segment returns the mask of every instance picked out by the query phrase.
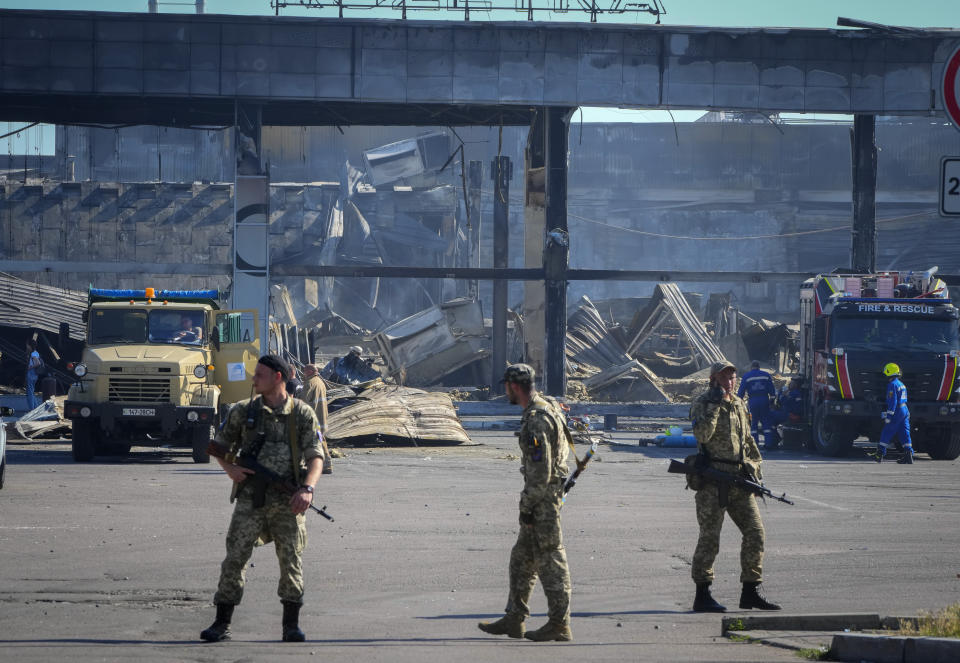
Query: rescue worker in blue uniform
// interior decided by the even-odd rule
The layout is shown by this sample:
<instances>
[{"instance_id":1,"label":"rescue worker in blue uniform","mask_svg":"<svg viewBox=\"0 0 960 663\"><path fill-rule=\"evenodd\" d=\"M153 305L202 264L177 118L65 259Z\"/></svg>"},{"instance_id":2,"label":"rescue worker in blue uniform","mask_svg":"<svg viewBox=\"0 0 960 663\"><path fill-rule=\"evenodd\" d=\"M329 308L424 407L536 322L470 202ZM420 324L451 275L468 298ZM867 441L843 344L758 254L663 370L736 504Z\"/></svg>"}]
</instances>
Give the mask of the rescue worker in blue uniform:
<instances>
[{"instance_id":1,"label":"rescue worker in blue uniform","mask_svg":"<svg viewBox=\"0 0 960 663\"><path fill-rule=\"evenodd\" d=\"M776 397L776 389L770 374L760 369L759 361L752 361L751 370L743 375L738 389L737 396L742 399L746 393L748 406L751 417L751 432L755 440L758 440L758 429L763 432L766 449L774 449L779 446L780 440L776 427L775 417L771 416L771 399Z\"/></svg>"},{"instance_id":2,"label":"rescue worker in blue uniform","mask_svg":"<svg viewBox=\"0 0 960 663\"><path fill-rule=\"evenodd\" d=\"M804 410L804 394L802 388L802 380L798 377L793 377L790 382L787 389L781 394L779 399L780 407L784 414L782 421L787 421L795 423L802 421Z\"/></svg>"},{"instance_id":3,"label":"rescue worker in blue uniform","mask_svg":"<svg viewBox=\"0 0 960 663\"><path fill-rule=\"evenodd\" d=\"M903 455L897 462L901 464L913 464L913 451L910 433L910 419L907 404L908 399L907 390L900 378L901 374L899 366L894 363L887 363L883 369L883 373L888 379L888 384L886 392L886 409L882 414L884 424L878 445L876 460L881 463L888 447L895 437L898 438L903 450Z\"/></svg>"},{"instance_id":4,"label":"rescue worker in blue uniform","mask_svg":"<svg viewBox=\"0 0 960 663\"><path fill-rule=\"evenodd\" d=\"M803 420L804 404L804 395L801 388L802 382L801 378L795 376L786 387L779 392L776 402L776 408L769 411L774 426L785 423L798 423Z\"/></svg>"}]
</instances>

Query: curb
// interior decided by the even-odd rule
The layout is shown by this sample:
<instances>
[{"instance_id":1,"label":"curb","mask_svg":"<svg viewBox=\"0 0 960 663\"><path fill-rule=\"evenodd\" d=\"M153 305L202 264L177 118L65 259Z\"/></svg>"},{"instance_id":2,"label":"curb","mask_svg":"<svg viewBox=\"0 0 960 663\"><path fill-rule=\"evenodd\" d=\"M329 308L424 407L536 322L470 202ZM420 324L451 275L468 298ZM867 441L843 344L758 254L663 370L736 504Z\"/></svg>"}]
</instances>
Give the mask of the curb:
<instances>
[{"instance_id":1,"label":"curb","mask_svg":"<svg viewBox=\"0 0 960 663\"><path fill-rule=\"evenodd\" d=\"M723 617L721 624L721 635L726 635L728 631L745 631L754 630L777 631L841 631L845 629L854 630L875 630L881 628L883 622L878 614L866 613L837 613L839 614L759 615L750 615Z\"/></svg>"},{"instance_id":2,"label":"curb","mask_svg":"<svg viewBox=\"0 0 960 663\"><path fill-rule=\"evenodd\" d=\"M728 636L733 633L746 633L750 631L764 631L764 636L755 640L764 644L792 649L802 648L801 639L812 632L867 631L899 628L900 621L917 621L916 617L882 616L870 613L841 613L837 614L772 615L768 614L723 617L721 621L721 635ZM960 660L960 639L950 638L917 637L859 633L833 633L830 650L831 660L855 663L866 660L875 663L955 663Z\"/></svg>"},{"instance_id":3,"label":"curb","mask_svg":"<svg viewBox=\"0 0 960 663\"><path fill-rule=\"evenodd\" d=\"M494 421L476 420L465 420L461 419L461 426L466 430L516 430L519 426L519 421L509 420L511 421L501 420Z\"/></svg>"},{"instance_id":4,"label":"curb","mask_svg":"<svg viewBox=\"0 0 960 663\"><path fill-rule=\"evenodd\" d=\"M874 663L953 663L960 660L960 640L948 638L917 638L894 636L854 634L838 634L833 637L831 648L831 657L837 661L854 662L868 660Z\"/></svg>"}]
</instances>

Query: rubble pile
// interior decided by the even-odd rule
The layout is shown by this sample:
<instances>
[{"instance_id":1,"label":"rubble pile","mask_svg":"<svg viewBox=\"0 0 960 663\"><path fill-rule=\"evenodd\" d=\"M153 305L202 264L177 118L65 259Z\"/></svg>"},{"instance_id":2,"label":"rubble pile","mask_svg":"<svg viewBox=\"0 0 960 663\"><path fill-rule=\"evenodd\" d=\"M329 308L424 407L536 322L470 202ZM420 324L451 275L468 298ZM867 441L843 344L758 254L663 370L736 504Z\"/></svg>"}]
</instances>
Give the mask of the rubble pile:
<instances>
[{"instance_id":1,"label":"rubble pile","mask_svg":"<svg viewBox=\"0 0 960 663\"><path fill-rule=\"evenodd\" d=\"M586 297L582 298L577 309L569 316L566 342L568 397L580 400L619 401L687 402L705 389L709 379L709 367L716 361L729 360L745 372L751 360L757 360L781 374L788 371L796 348L797 330L781 323L750 318L732 305L730 295L712 295L706 308L706 323L698 314L700 295L682 292L674 283L658 284L650 299L624 299L594 304ZM631 306L635 308L629 324L624 327L625 311ZM606 319L600 311L610 312Z\"/></svg>"}]
</instances>

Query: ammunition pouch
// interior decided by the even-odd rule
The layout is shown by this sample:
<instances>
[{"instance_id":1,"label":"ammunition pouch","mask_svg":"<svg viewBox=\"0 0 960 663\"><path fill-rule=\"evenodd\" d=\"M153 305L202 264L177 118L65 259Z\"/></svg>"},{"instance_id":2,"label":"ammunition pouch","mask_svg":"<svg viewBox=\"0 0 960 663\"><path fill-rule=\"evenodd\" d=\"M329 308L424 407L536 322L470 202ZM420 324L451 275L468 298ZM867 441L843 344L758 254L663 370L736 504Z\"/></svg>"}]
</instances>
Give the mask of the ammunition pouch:
<instances>
[{"instance_id":1,"label":"ammunition pouch","mask_svg":"<svg viewBox=\"0 0 960 663\"><path fill-rule=\"evenodd\" d=\"M697 473L685 473L687 488L694 491L702 490L706 485L707 481L701 474ZM687 456L684 460L684 464L696 468L702 468L707 460L703 455L698 453Z\"/></svg>"}]
</instances>

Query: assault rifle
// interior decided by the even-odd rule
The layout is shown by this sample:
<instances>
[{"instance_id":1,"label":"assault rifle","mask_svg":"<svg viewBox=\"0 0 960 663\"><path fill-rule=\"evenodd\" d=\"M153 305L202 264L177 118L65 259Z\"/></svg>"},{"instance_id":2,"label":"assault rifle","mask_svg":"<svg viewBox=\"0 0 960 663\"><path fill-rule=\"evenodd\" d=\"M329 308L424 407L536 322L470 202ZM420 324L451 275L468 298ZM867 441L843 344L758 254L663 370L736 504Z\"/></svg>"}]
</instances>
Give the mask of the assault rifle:
<instances>
[{"instance_id":1,"label":"assault rifle","mask_svg":"<svg viewBox=\"0 0 960 663\"><path fill-rule=\"evenodd\" d=\"M598 446L598 441L593 441L590 448L586 453L582 461L577 461L577 468L566 480L563 486L563 495L561 500L561 504L565 503L567 493L575 486L577 480L589 461L596 453Z\"/></svg>"},{"instance_id":2,"label":"assault rifle","mask_svg":"<svg viewBox=\"0 0 960 663\"><path fill-rule=\"evenodd\" d=\"M284 480L280 475L259 463L256 459L248 456L240 455L235 459L235 464L241 467L252 470L254 474L250 475L246 481L252 480L259 483L264 487L269 486L275 486L284 495L291 496L299 490L299 486L290 481ZM212 456L231 462L228 457L228 448L211 439L206 452ZM326 505L319 509L310 503L309 508L333 523L334 518L326 512Z\"/></svg>"},{"instance_id":3,"label":"assault rifle","mask_svg":"<svg viewBox=\"0 0 960 663\"><path fill-rule=\"evenodd\" d=\"M793 506L794 502L787 499L784 492L780 497L774 494L760 483L750 478L719 470L708 466L700 467L671 459L667 472L690 475L700 475L703 479L712 481L717 484L720 497L720 506L726 506L729 487L734 486L761 497L768 497Z\"/></svg>"}]
</instances>

